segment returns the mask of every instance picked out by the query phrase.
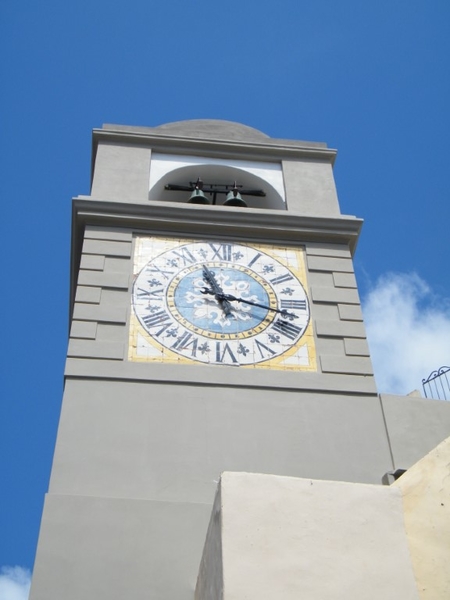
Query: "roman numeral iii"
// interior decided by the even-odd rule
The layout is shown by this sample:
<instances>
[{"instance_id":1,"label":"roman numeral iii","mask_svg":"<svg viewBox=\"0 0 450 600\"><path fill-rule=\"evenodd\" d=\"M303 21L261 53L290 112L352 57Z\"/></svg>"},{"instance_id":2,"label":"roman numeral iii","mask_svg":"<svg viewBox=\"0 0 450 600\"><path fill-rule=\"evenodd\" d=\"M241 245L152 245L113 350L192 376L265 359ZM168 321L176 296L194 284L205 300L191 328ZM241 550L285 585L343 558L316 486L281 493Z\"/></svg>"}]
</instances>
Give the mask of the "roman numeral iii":
<instances>
[{"instance_id":1,"label":"roman numeral iii","mask_svg":"<svg viewBox=\"0 0 450 600\"><path fill-rule=\"evenodd\" d=\"M307 307L306 300L297 300L285 299L281 299L280 302L280 306L282 310L293 309L306 310Z\"/></svg>"}]
</instances>

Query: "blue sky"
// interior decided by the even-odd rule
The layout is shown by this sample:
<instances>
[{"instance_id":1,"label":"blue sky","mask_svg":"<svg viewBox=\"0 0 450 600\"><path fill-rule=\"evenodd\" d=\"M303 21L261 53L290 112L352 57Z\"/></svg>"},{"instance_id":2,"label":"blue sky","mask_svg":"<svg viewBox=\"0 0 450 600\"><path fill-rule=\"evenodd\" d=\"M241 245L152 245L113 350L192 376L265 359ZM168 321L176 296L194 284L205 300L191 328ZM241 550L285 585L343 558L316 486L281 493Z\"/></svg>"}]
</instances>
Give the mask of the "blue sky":
<instances>
[{"instance_id":1,"label":"blue sky","mask_svg":"<svg viewBox=\"0 0 450 600\"><path fill-rule=\"evenodd\" d=\"M409 392L432 370L450 362L449 202L450 72L450 5L448 0L383 0L373 3L345 0L211 1L203 0L130 0L126 3L98 0L71 2L4 2L0 10L1 66L2 253L3 295L2 391L0 409L0 455L2 459L2 489L0 517L0 565L32 569L44 494L47 489L62 393L62 376L67 342L71 197L89 193L91 130L105 123L153 126L182 119L215 118L242 122L275 137L323 141L339 150L335 172L342 212L366 219L354 262L372 338L376 379L388 391ZM16 598L2 586L11 584L11 571L0 576L0 600ZM26 598L23 582L16 585Z\"/></svg>"}]
</instances>

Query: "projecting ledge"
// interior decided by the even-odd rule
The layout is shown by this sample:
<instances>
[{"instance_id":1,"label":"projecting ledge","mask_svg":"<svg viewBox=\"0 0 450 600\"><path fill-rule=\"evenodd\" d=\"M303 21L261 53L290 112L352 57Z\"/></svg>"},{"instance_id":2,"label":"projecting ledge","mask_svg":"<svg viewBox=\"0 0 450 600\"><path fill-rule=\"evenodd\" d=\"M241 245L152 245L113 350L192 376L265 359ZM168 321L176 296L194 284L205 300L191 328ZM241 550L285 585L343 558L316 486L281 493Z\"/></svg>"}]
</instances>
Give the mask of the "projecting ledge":
<instances>
[{"instance_id":1,"label":"projecting ledge","mask_svg":"<svg viewBox=\"0 0 450 600\"><path fill-rule=\"evenodd\" d=\"M304 242L330 242L348 245L353 252L356 245L363 221L353 216L325 217L313 217L282 210L208 206L156 201L132 204L112 201L100 201L88 196L80 196L73 199L73 219L74 235L88 225L97 225L152 230L162 233L167 232L195 235L211 235L211 231L220 236L226 235L248 237L266 242L276 242L281 241L295 243L300 239Z\"/></svg>"},{"instance_id":2,"label":"projecting ledge","mask_svg":"<svg viewBox=\"0 0 450 600\"><path fill-rule=\"evenodd\" d=\"M169 124L154 128L142 127L132 127L116 125L106 125L101 129L93 129L93 155L95 155L99 143L122 144L147 147L160 152L175 152L179 154L190 154L194 151L224 158L229 156L255 160L308 159L324 160L333 165L338 151L328 148L326 144L295 140L277 139L271 138L256 130L236 123L221 121L210 120L202 121L187 121ZM220 127L221 122L224 126Z\"/></svg>"},{"instance_id":3,"label":"projecting ledge","mask_svg":"<svg viewBox=\"0 0 450 600\"><path fill-rule=\"evenodd\" d=\"M235 388L246 387L256 389L260 388L300 391L307 391L348 394L366 396L375 396L377 392L373 376L342 374L268 370L253 368L210 365L198 365L192 366L163 364L159 363L147 364L113 360L91 360L87 358L69 358L66 362L65 376L69 378L83 378L90 379L153 382L175 385L194 385L217 386Z\"/></svg>"}]
</instances>

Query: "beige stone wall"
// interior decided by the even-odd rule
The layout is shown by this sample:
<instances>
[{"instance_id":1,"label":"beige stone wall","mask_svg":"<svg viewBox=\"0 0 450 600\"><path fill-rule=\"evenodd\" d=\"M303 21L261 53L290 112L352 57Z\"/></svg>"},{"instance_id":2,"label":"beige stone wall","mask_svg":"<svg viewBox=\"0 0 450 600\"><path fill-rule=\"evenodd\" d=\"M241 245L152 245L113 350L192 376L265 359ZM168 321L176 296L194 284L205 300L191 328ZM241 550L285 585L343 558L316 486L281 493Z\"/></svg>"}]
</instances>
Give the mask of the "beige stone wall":
<instances>
[{"instance_id":1,"label":"beige stone wall","mask_svg":"<svg viewBox=\"0 0 450 600\"><path fill-rule=\"evenodd\" d=\"M403 500L405 525L414 571L421 600L444 600L450 598L450 436L401 476L393 486L401 490Z\"/></svg>"},{"instance_id":2,"label":"beige stone wall","mask_svg":"<svg viewBox=\"0 0 450 600\"><path fill-rule=\"evenodd\" d=\"M204 550L196 592L196 600L297 600L304 597L313 600L344 600L360 598L366 600L412 600L418 598L403 522L401 494L398 489L390 487L244 473L223 473Z\"/></svg>"}]
</instances>

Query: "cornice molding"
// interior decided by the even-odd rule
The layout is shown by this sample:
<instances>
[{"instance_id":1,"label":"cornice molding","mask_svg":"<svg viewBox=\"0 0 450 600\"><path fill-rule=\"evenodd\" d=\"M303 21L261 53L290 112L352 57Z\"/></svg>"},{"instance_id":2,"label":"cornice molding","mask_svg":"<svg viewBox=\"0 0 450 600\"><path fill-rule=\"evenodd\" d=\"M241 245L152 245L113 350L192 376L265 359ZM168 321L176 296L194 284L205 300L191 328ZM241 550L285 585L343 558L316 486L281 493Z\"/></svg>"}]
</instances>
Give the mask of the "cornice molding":
<instances>
[{"instance_id":1,"label":"cornice molding","mask_svg":"<svg viewBox=\"0 0 450 600\"><path fill-rule=\"evenodd\" d=\"M250 209L215 206L209 206L153 201L143 204L135 204L96 200L89 197L78 197L73 199L73 211L74 225L78 227L87 224L99 224L107 226L126 227L167 232L182 233L188 235L227 236L256 239L277 242L324 241L348 244L353 252L363 223L362 219L351 216L331 217L312 217L285 211L265 209Z\"/></svg>"},{"instance_id":2,"label":"cornice molding","mask_svg":"<svg viewBox=\"0 0 450 600\"><path fill-rule=\"evenodd\" d=\"M167 153L192 155L205 154L209 156L228 158L244 158L250 160L260 160L273 161L307 159L312 159L326 161L333 165L337 154L337 150L313 145L309 146L303 142L274 140L270 138L265 141L253 141L249 142L230 140L213 140L205 138L191 138L143 132L133 132L108 129L93 129L93 156L95 156L97 148L99 142L146 146L150 149Z\"/></svg>"}]
</instances>

